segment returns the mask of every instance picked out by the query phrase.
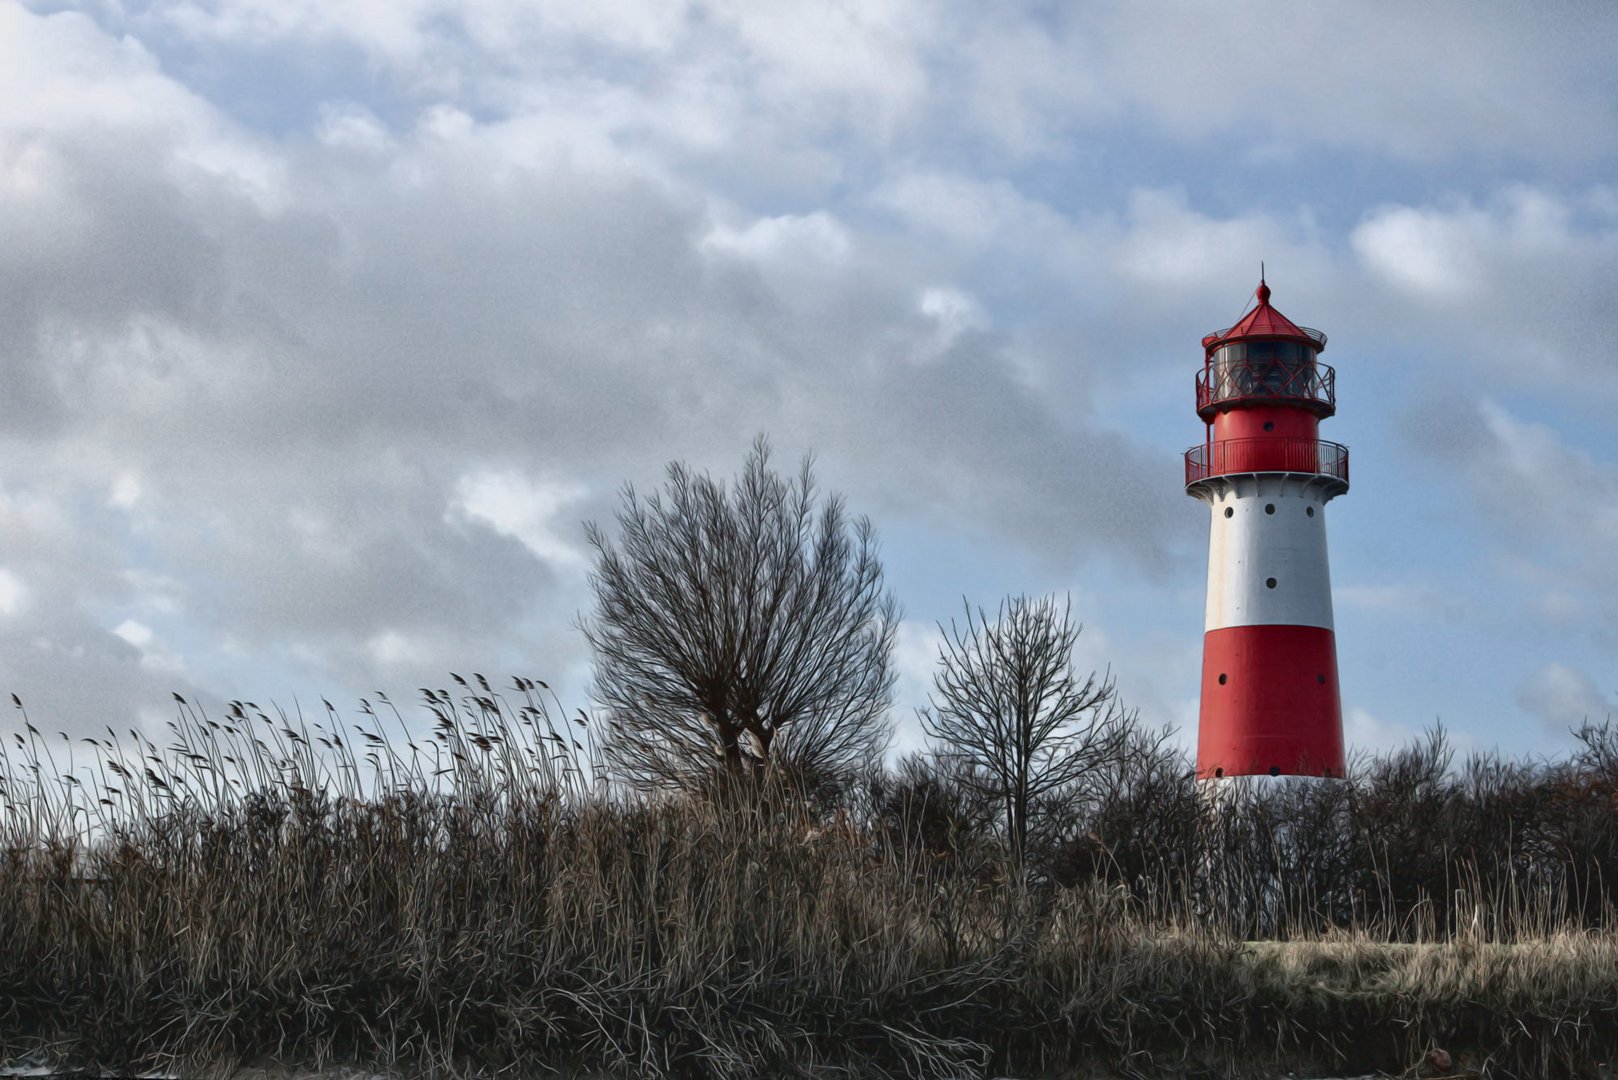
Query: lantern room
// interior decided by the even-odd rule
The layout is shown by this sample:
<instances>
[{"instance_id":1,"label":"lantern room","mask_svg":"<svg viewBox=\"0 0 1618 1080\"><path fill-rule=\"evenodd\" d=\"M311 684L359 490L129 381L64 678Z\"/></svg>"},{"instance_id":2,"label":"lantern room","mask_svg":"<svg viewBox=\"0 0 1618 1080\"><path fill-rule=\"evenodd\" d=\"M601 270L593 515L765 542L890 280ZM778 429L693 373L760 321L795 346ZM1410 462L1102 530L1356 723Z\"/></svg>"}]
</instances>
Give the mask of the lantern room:
<instances>
[{"instance_id":1,"label":"lantern room","mask_svg":"<svg viewBox=\"0 0 1618 1080\"><path fill-rule=\"evenodd\" d=\"M1203 445L1186 452L1186 484L1229 473L1278 471L1316 473L1339 480L1347 490L1347 449L1318 438L1319 421L1335 414L1335 370L1318 360L1326 345L1326 334L1294 323L1270 305L1271 289L1262 280L1255 293L1256 305L1233 326L1204 336L1205 361L1197 379L1197 413L1208 428Z\"/></svg>"}]
</instances>

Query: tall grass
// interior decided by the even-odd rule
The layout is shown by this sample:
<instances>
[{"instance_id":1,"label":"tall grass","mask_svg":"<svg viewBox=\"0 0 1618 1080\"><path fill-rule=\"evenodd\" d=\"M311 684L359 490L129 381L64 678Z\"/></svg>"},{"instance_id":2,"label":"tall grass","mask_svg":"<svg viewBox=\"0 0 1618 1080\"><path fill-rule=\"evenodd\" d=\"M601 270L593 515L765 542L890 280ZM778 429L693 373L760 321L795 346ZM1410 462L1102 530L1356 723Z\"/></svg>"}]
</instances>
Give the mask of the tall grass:
<instances>
[{"instance_id":1,"label":"tall grass","mask_svg":"<svg viewBox=\"0 0 1618 1080\"><path fill-rule=\"evenodd\" d=\"M961 1077L1099 1069L1131 1075L1235 1075L1245 1069L1405 1069L1436 1045L1490 1075L1575 1076L1618 1051L1618 940L1611 893L1618 839L1604 733L1588 732L1583 757L1528 767L1480 760L1452 769L1439 738L1363 765L1348 785L1294 786L1209 807L1177 754L1145 733L1089 786L1046 808L1028 874L1007 867L991 816L941 769L919 760L839 786L787 782L674 796L632 795L608 783L592 725L525 678L500 692L477 676L454 691L422 690L422 737L380 694L350 723L328 706L312 718L233 702L217 720L184 700L163 744L134 732L73 743L23 723L5 752L0 850L0 1055L46 1051L56 1063L118 1069L357 1064L407 1073Z\"/></svg>"}]
</instances>

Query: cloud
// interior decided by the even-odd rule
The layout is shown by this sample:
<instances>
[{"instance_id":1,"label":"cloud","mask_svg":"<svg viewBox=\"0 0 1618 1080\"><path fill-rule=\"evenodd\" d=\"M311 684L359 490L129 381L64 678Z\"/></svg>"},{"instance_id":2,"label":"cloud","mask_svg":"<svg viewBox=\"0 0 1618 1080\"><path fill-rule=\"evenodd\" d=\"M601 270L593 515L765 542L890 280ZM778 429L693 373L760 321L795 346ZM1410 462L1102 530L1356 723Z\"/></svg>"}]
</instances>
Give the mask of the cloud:
<instances>
[{"instance_id":1,"label":"cloud","mask_svg":"<svg viewBox=\"0 0 1618 1080\"><path fill-rule=\"evenodd\" d=\"M1614 127L1611 95L1588 93L1589 79L1610 86L1611 73L1599 58L1614 38L1614 12L1604 4L1588 3L1566 19L1544 19L1500 9L1485 14L1459 0L1412 7L1387 0L1341 8L1253 0L1211 8L1185 0L1164 6L1114 3L1099 16L1104 75L1149 116L1175 134L1214 145L1236 133L1300 145L1357 146L1426 162L1457 154L1590 156L1611 151ZM1095 30L1083 17L1068 20L1065 29L1073 39Z\"/></svg>"},{"instance_id":2,"label":"cloud","mask_svg":"<svg viewBox=\"0 0 1618 1080\"><path fill-rule=\"evenodd\" d=\"M113 43L83 18L36 17L7 7L5 17L69 70L92 70L97 95L67 100L38 131L0 126L5 152L29 167L0 173L0 198L49 211L7 219L11 255L0 254L0 314L15 349L11 374L23 446L10 461L38 482L14 497L16 550L0 553L26 588L16 619L50 608L63 617L16 628L49 646L18 650L0 673L25 683L99 656L134 705L201 679L227 698L247 656L265 656L268 670L367 688L406 666L546 646L553 663L572 665L581 645L554 650L535 613L576 594L581 518L603 519L620 481L653 479L671 457L728 470L754 430L774 431L784 447L837 448L836 476L862 509L907 508L1068 560L1088 548L1118 549L1161 560L1172 493L1147 480L1155 464L1131 439L1102 425L1077 427L1029 384L1025 350L997 332L986 309L910 242L872 244L831 211L752 216L615 147L609 130L555 123L550 114L491 120L445 105L399 126L352 102L323 111L314 138L271 143L247 134L134 46ZM241 11L241 34L291 33L277 15ZM155 99L162 108L97 111L97 96Z\"/></svg>"},{"instance_id":3,"label":"cloud","mask_svg":"<svg viewBox=\"0 0 1618 1080\"><path fill-rule=\"evenodd\" d=\"M0 677L67 716L137 715L174 690L236 696L239 681L331 693L486 659L582 671L583 647L564 625L583 602L581 519L609 523L618 485L655 486L670 458L727 475L760 430L788 457L816 449L824 483L898 535L949 533L984 559L1031 560L1052 577L1131 575L1160 589L1193 574L1200 534L1175 478L1197 338L1239 309L1264 258L1290 315L1332 311L1336 327L1435 344L1421 372L1481 370L1577 404L1613 393L1603 283L1614 278L1618 203L1596 186L1558 180L1557 163L1612 152L1603 11L1576 21L1377 8L1346 13L1242 3L1215 19L1187 8L995 9L901 1L774 11L743 3L305 2L173 0L46 15L0 0L0 314L9 413L0 490ZM1370 209L1344 189L1273 200L1208 168L1213 153L1301 185L1317 152L1394 170ZM1608 491L1605 452L1538 437L1515 412L1471 444L1508 471L1529 457ZM1582 541L1532 539L1523 564L1545 573L1544 607L1579 620L1557 575L1609 580ZM1166 715L1184 713L1195 657L1164 660L1160 687L1123 687ZM1511 519L1513 544L1541 514L1610 537L1597 508L1564 509L1571 485ZM1488 181L1434 169L1434 189L1412 196L1398 161L1492 163ZM1496 180L1504 161L1533 161L1537 187ZM1122 618L1107 623L1113 642L1141 640ZM1388 602L1375 579L1346 602ZM1469 464L1447 480L1487 490ZM891 554L925 565L926 543Z\"/></svg>"},{"instance_id":4,"label":"cloud","mask_svg":"<svg viewBox=\"0 0 1618 1080\"><path fill-rule=\"evenodd\" d=\"M923 63L923 50L936 17L930 5L910 0L883 0L855 5L760 5L744 0L718 0L702 12L721 30L730 32L752 61L758 88L776 109L830 104L838 121L885 135L922 105L931 83Z\"/></svg>"},{"instance_id":5,"label":"cloud","mask_svg":"<svg viewBox=\"0 0 1618 1080\"><path fill-rule=\"evenodd\" d=\"M171 0L131 10L109 5L101 16L114 31L183 42L192 55L226 51L276 59L311 82L337 83L360 62L375 80L412 99L456 97L504 110L535 103L563 85L610 80L648 105L661 101L681 134L721 127L766 139L784 122L799 136L841 135L868 147L904 147L964 136L1009 157L1060 156L1095 130L1144 129L1221 153L1237 139L1285 160L1317 146L1363 149L1416 161L1487 157L1589 160L1612 151L1615 122L1609 54L1616 21L1610 4L1581 3L1557 18L1505 7L1482 14L1458 0L1413 8L1386 0L1336 9L1248 0L1212 10L1188 0L1148 6L1117 1L1076 8L884 0L857 5L775 6L724 0L658 3L643 0L515 6L495 0L407 0L381 5L355 0Z\"/></svg>"},{"instance_id":6,"label":"cloud","mask_svg":"<svg viewBox=\"0 0 1618 1080\"><path fill-rule=\"evenodd\" d=\"M1021 191L1007 179L932 170L908 170L872 189L870 202L929 236L940 238L969 255L996 247L1021 251L1038 249L1047 263L1057 266L1069 265L1080 256L1070 242L1083 237L1075 223L1049 205Z\"/></svg>"},{"instance_id":7,"label":"cloud","mask_svg":"<svg viewBox=\"0 0 1618 1080\"><path fill-rule=\"evenodd\" d=\"M1408 726L1383 720L1363 707L1351 706L1344 713L1344 738L1346 746L1351 756L1362 752L1376 754L1400 750L1422 738L1422 732ZM1452 737L1451 746L1456 745Z\"/></svg>"},{"instance_id":8,"label":"cloud","mask_svg":"<svg viewBox=\"0 0 1618 1080\"><path fill-rule=\"evenodd\" d=\"M763 265L822 266L829 270L846 266L850 255L851 241L848 231L829 214L818 211L807 215L787 215L758 219L741 228L716 227L703 240L705 247Z\"/></svg>"},{"instance_id":9,"label":"cloud","mask_svg":"<svg viewBox=\"0 0 1618 1080\"><path fill-rule=\"evenodd\" d=\"M1550 729L1560 731L1578 728L1586 723L1600 724L1613 717L1618 711L1613 699L1603 692L1587 674L1559 662L1548 662L1522 683L1518 690L1517 699L1522 708Z\"/></svg>"},{"instance_id":10,"label":"cloud","mask_svg":"<svg viewBox=\"0 0 1618 1080\"><path fill-rule=\"evenodd\" d=\"M457 482L452 514L487 526L501 535L517 539L537 558L552 565L575 570L584 566L587 560L585 552L580 546L558 533L556 519L562 508L577 502L588 490L577 484L549 484L535 481L515 471L484 471L464 476Z\"/></svg>"},{"instance_id":11,"label":"cloud","mask_svg":"<svg viewBox=\"0 0 1618 1080\"><path fill-rule=\"evenodd\" d=\"M232 184L237 191L266 205L275 204L283 178L277 159L252 136L240 131L198 95L164 75L156 58L136 38L108 38L87 15L69 12L39 17L12 3L0 4L0 149L10 165L7 197L26 199L28 208L51 215L64 209L54 196L65 177L61 158L85 151L87 143L99 143L113 155L147 145L158 147L173 167L172 179L183 181L187 174L200 174ZM75 238L77 219L67 214L42 223L54 244Z\"/></svg>"},{"instance_id":12,"label":"cloud","mask_svg":"<svg viewBox=\"0 0 1618 1080\"><path fill-rule=\"evenodd\" d=\"M418 670L434 658L431 646L396 630L387 629L376 634L365 643L365 650L376 663L385 670Z\"/></svg>"},{"instance_id":13,"label":"cloud","mask_svg":"<svg viewBox=\"0 0 1618 1080\"><path fill-rule=\"evenodd\" d=\"M184 660L158 640L152 628L134 619L126 619L113 629L112 633L139 651L141 668L167 677L182 676L186 673Z\"/></svg>"},{"instance_id":14,"label":"cloud","mask_svg":"<svg viewBox=\"0 0 1618 1080\"><path fill-rule=\"evenodd\" d=\"M1579 665L1611 653L1618 624L1618 571L1610 555L1618 543L1618 462L1600 441L1578 446L1573 433L1521 417L1497 402L1436 404L1409 418L1406 435L1412 450L1455 476L1471 503L1461 559L1477 558L1455 582L1462 587L1469 577L1482 585L1461 630L1479 635L1469 650L1484 655L1494 634L1502 654L1492 663L1505 679L1524 679L1517 701L1524 711L1560 731L1585 714L1598 721L1606 712L1585 676L1573 677ZM1548 656L1555 660L1530 675L1526 667Z\"/></svg>"},{"instance_id":15,"label":"cloud","mask_svg":"<svg viewBox=\"0 0 1618 1080\"><path fill-rule=\"evenodd\" d=\"M1409 440L1419 450L1460 471L1502 549L1511 552L1508 560L1550 593L1564 593L1571 582L1598 590L1618 602L1618 571L1610 555L1618 540L1618 461L1605 460L1569 443L1562 433L1548 425L1523 419L1496 402L1486 401L1438 406L1409 417Z\"/></svg>"},{"instance_id":16,"label":"cloud","mask_svg":"<svg viewBox=\"0 0 1618 1080\"><path fill-rule=\"evenodd\" d=\"M940 640L937 625L922 620L904 619L898 625L895 637L893 667L896 675L895 702L899 706L894 715L894 738L889 750L890 759L927 750L927 739L914 710L927 706L933 687L933 677L937 666Z\"/></svg>"},{"instance_id":17,"label":"cloud","mask_svg":"<svg viewBox=\"0 0 1618 1080\"><path fill-rule=\"evenodd\" d=\"M27 590L21 581L10 569L0 568L0 615L9 616L18 614L23 608L27 599Z\"/></svg>"},{"instance_id":18,"label":"cloud","mask_svg":"<svg viewBox=\"0 0 1618 1080\"><path fill-rule=\"evenodd\" d=\"M1499 190L1484 204L1465 199L1430 206L1386 205L1373 210L1354 228L1349 241L1367 276L1381 291L1389 313L1403 318L1406 328L1443 347L1466 349L1465 367L1453 373L1455 379L1480 370L1492 379L1542 393L1551 391L1575 402L1609 401L1618 367L1607 344L1618 332L1618 317L1608 300L1609 284L1618 274L1618 211L1600 188L1569 196L1524 184Z\"/></svg>"},{"instance_id":19,"label":"cloud","mask_svg":"<svg viewBox=\"0 0 1618 1080\"><path fill-rule=\"evenodd\" d=\"M923 288L917 306L921 314L931 319L936 324L939 346L945 350L956 343L966 333L989 330L990 324L982 305L969 293L961 289L944 286Z\"/></svg>"}]
</instances>

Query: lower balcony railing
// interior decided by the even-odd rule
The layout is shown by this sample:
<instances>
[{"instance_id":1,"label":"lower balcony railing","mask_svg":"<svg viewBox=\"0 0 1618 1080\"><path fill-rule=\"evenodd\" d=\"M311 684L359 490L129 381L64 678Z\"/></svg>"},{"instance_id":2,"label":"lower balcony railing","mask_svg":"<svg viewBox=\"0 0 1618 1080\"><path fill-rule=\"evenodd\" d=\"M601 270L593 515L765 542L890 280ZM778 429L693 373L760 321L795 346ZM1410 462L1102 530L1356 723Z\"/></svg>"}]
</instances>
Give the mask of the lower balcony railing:
<instances>
[{"instance_id":1,"label":"lower balcony railing","mask_svg":"<svg viewBox=\"0 0 1618 1080\"><path fill-rule=\"evenodd\" d=\"M1347 446L1321 440L1280 437L1256 437L1221 440L1192 447L1185 454L1185 476L1187 486L1217 475L1264 472L1309 473L1338 479L1346 485L1349 479L1349 458Z\"/></svg>"}]
</instances>

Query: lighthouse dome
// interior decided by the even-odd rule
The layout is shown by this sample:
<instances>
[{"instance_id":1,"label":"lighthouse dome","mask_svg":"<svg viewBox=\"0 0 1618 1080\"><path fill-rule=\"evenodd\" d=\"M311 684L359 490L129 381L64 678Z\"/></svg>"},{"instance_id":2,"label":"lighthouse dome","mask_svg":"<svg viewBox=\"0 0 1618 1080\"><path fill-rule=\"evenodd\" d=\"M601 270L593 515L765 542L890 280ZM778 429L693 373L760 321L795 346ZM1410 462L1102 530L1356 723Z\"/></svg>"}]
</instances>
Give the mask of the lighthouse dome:
<instances>
[{"instance_id":1,"label":"lighthouse dome","mask_svg":"<svg viewBox=\"0 0 1618 1080\"><path fill-rule=\"evenodd\" d=\"M1324 350L1327 336L1321 331L1297 325L1270 304L1271 289L1262 279L1255 293L1256 305L1234 325L1228 328L1208 334L1201 341L1210 353L1221 346L1239 341L1258 340L1290 340L1308 344L1316 354Z\"/></svg>"}]
</instances>

